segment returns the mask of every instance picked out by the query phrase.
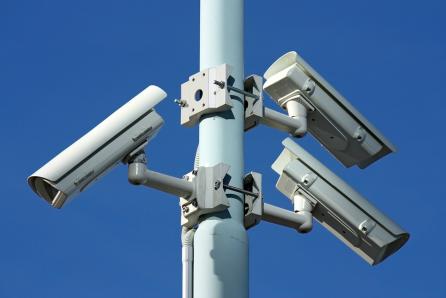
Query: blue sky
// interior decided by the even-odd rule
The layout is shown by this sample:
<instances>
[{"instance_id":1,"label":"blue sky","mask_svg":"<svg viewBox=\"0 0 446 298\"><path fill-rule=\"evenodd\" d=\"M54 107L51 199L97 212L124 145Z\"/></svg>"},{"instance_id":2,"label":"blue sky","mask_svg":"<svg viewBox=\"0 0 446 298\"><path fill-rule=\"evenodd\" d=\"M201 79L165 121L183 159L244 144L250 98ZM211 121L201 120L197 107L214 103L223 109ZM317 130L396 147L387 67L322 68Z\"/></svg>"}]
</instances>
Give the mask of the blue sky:
<instances>
[{"instance_id":1,"label":"blue sky","mask_svg":"<svg viewBox=\"0 0 446 298\"><path fill-rule=\"evenodd\" d=\"M0 297L43 297L179 297L181 286L181 259L178 199L157 191L128 185L125 166L116 169L62 210L54 210L33 194L26 184L26 177L149 84L160 85L170 96L156 108L167 122L148 150L150 168L180 177L192 168L198 128L181 128L178 107L171 101L179 96L181 83L198 70L199 46L199 1L38 1L2 0L0 4L0 68L2 145L0 151L3 159L0 177ZM446 6L443 1L316 1L246 1L245 74L262 74L275 59L287 51L296 50L398 147L398 151L364 170L343 168L310 135L299 143L412 234L405 248L378 266L372 268L317 223L311 234L301 235L289 229L262 223L250 232L250 297L446 297L445 240L443 231L446 196L444 185L444 127L446 60ZM269 167L282 149L281 142L287 135L264 126L246 134L246 172L253 170L264 173L265 201L290 209L290 204L274 187L277 177ZM270 100L268 107L276 108Z\"/></svg>"}]
</instances>

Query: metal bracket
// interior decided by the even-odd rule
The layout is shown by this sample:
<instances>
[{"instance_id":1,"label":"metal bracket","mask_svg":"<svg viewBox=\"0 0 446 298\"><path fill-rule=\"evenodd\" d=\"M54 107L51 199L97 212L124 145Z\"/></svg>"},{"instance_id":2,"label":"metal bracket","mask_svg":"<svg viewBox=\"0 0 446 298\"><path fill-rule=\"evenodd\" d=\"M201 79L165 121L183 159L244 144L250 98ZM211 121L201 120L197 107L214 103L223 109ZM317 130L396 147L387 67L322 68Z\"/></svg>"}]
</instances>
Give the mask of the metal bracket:
<instances>
[{"instance_id":1,"label":"metal bracket","mask_svg":"<svg viewBox=\"0 0 446 298\"><path fill-rule=\"evenodd\" d=\"M198 224L198 220L201 215L226 210L229 206L229 201L224 191L223 181L229 170L229 166L223 163L220 163L212 167L200 167L196 170L190 172L185 175L185 179L194 183L195 185L195 192L194 196L188 197L180 197L181 217L181 225L190 228Z\"/></svg>"},{"instance_id":2,"label":"metal bracket","mask_svg":"<svg viewBox=\"0 0 446 298\"><path fill-rule=\"evenodd\" d=\"M181 108L181 125L190 127L196 124L202 115L211 113L224 111L230 109L232 106L228 88L223 87L215 82L223 82L227 86L227 81L230 75L230 66L227 64L223 64L218 66L201 71L189 77L189 80L181 85L181 100L177 101Z\"/></svg>"},{"instance_id":3,"label":"metal bracket","mask_svg":"<svg viewBox=\"0 0 446 298\"><path fill-rule=\"evenodd\" d=\"M260 223L262 218L263 210L263 203L262 180L262 174L254 172L251 172L244 176L244 189L252 194L245 194L245 210L244 225L246 229L248 229Z\"/></svg>"},{"instance_id":4,"label":"metal bracket","mask_svg":"<svg viewBox=\"0 0 446 298\"><path fill-rule=\"evenodd\" d=\"M306 131L306 120L304 125L302 121L268 108L264 106L263 95L263 78L258 75L252 75L247 77L244 83L245 92L254 95L250 97L245 97L245 119L244 130L247 131L255 127L260 123L279 130L287 132L296 137L302 137ZM283 103L285 106L287 102L293 100L303 104L307 111L313 111L314 109L304 97L305 94L297 93L293 93L294 95L283 99Z\"/></svg>"},{"instance_id":5,"label":"metal bracket","mask_svg":"<svg viewBox=\"0 0 446 298\"><path fill-rule=\"evenodd\" d=\"M244 87L245 91L257 96L257 98L251 97L245 97L245 121L244 130L246 131L251 129L258 125L260 119L264 117L263 92L263 80L261 76L257 75L251 75L245 79L244 83Z\"/></svg>"}]
</instances>

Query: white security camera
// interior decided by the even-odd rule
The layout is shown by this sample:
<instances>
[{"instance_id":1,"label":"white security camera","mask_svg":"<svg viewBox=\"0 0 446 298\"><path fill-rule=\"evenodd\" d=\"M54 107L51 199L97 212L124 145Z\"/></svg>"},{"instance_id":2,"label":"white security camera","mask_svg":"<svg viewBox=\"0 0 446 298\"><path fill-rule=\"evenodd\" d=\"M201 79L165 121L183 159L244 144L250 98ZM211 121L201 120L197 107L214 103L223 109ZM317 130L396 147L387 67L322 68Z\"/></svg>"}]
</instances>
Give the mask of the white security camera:
<instances>
[{"instance_id":1,"label":"white security camera","mask_svg":"<svg viewBox=\"0 0 446 298\"><path fill-rule=\"evenodd\" d=\"M394 146L371 124L339 93L294 51L284 55L274 62L264 74L266 81L263 88L275 102L288 111L291 117L306 120L307 130L343 164L347 167L355 165L364 168L380 158L396 150Z\"/></svg>"},{"instance_id":2,"label":"white security camera","mask_svg":"<svg viewBox=\"0 0 446 298\"><path fill-rule=\"evenodd\" d=\"M285 148L272 166L273 170L281 175L275 187L293 201L297 197L302 196L311 203L313 216L326 228L370 264L374 265L379 263L402 247L409 238L409 234L381 212L357 192L302 148L287 137L283 142Z\"/></svg>"},{"instance_id":3,"label":"white security camera","mask_svg":"<svg viewBox=\"0 0 446 298\"><path fill-rule=\"evenodd\" d=\"M142 149L157 133L163 124L163 119L155 111L153 107L166 97L166 93L157 86L151 85L141 92L98 125L74 143L59 154L28 178L28 183L34 192L56 208L60 208L76 194L82 191L126 158L133 152Z\"/></svg>"}]
</instances>

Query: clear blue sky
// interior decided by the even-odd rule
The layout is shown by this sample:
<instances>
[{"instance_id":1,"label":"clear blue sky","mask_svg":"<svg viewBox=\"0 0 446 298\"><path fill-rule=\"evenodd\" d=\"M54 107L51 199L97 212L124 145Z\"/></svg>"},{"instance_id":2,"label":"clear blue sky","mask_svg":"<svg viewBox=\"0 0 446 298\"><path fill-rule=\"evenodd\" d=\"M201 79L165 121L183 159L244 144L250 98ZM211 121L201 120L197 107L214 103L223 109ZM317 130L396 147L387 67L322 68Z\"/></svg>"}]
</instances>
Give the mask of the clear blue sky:
<instances>
[{"instance_id":1,"label":"clear blue sky","mask_svg":"<svg viewBox=\"0 0 446 298\"><path fill-rule=\"evenodd\" d=\"M178 199L154 190L134 187L127 183L126 168L122 165L61 210L53 209L31 192L26 183L26 177L149 84L158 84L170 95L157 109L167 122L148 150L150 168L179 176L192 169L198 129L180 127L179 109L171 101L179 96L181 83L198 70L199 44L199 1L43 1L1 0L0 5L0 70L1 104L0 113L2 170L0 174L0 298L101 297L179 297L181 286L181 259ZM446 57L446 6L443 1L376 0L372 1L246 1L245 73L263 73L274 60L287 51L296 50L340 91L399 148L398 153L386 157L365 170L345 169L309 136L300 144L411 233L411 239L403 249L377 267L372 268L317 223L313 233L302 235L288 229L263 222L250 232L250 290L252 298L271 297L446 297L444 210L446 206L444 140ZM282 149L281 141L286 135L263 126L246 134L246 171L254 170L264 173L265 201L290 209L290 204L274 187L277 177L269 167Z\"/></svg>"}]
</instances>

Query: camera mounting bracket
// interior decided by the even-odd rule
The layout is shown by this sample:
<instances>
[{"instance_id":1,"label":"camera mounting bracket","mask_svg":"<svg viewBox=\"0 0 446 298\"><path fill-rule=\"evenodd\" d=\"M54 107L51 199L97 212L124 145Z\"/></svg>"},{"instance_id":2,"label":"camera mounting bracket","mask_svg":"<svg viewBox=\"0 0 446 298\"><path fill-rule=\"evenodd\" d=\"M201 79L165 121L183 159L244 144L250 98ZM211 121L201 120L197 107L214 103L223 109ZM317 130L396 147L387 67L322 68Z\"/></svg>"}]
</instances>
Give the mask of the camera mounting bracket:
<instances>
[{"instance_id":1,"label":"camera mounting bracket","mask_svg":"<svg viewBox=\"0 0 446 298\"><path fill-rule=\"evenodd\" d=\"M244 176L244 189L253 194L245 194L245 206L244 213L245 211L244 224L245 228L248 229L260 223L262 218L263 210L263 202L262 179L262 174L255 172L251 172Z\"/></svg>"},{"instance_id":2,"label":"camera mounting bracket","mask_svg":"<svg viewBox=\"0 0 446 298\"><path fill-rule=\"evenodd\" d=\"M191 127L197 123L202 115L212 113L224 111L230 109L232 106L231 99L229 93L229 89L224 87L228 85L228 80L230 76L230 66L227 64L223 64L218 66L203 70L189 77L189 80L181 85L181 99L175 101L181 107L181 125Z\"/></svg>"},{"instance_id":3,"label":"camera mounting bracket","mask_svg":"<svg viewBox=\"0 0 446 298\"><path fill-rule=\"evenodd\" d=\"M244 80L244 91L254 96L245 96L245 121L244 130L247 131L255 127L260 123L276 129L290 133L293 137L303 137L307 131L306 117L295 118L266 107L264 106L263 95L263 80L261 76L257 75L251 75ZM305 94L301 92L296 92L292 96L285 98L281 102L284 108L289 101L296 101L303 105L303 107L306 111L311 113L314 109Z\"/></svg>"},{"instance_id":4,"label":"camera mounting bracket","mask_svg":"<svg viewBox=\"0 0 446 298\"><path fill-rule=\"evenodd\" d=\"M229 206L229 201L224 191L223 181L228 172L230 167L224 163L220 163L211 167L201 167L188 173L184 177L184 179L191 182L195 185L195 191L193 195L188 197L180 197L181 217L181 225L190 228L196 225L200 216L206 214L226 210Z\"/></svg>"}]
</instances>

